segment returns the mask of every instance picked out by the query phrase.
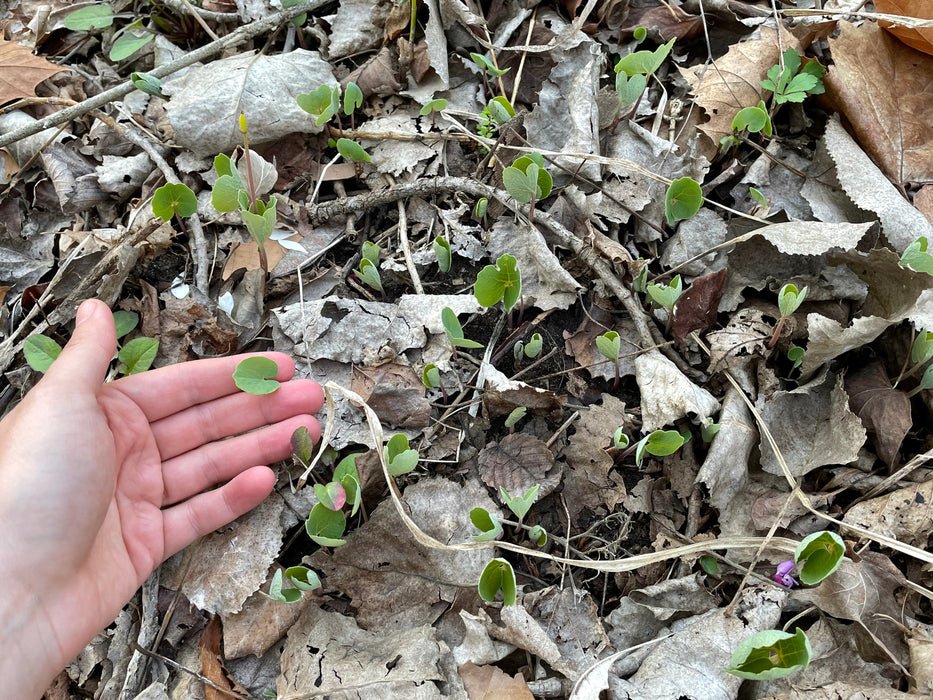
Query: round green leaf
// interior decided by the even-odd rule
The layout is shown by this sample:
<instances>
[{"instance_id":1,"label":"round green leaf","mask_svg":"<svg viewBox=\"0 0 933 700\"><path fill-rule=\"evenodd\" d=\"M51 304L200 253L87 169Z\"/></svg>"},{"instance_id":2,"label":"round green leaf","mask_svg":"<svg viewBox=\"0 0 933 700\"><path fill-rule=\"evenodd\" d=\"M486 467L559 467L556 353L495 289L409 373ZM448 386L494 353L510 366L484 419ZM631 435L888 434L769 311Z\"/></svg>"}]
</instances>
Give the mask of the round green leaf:
<instances>
[{"instance_id":1,"label":"round green leaf","mask_svg":"<svg viewBox=\"0 0 933 700\"><path fill-rule=\"evenodd\" d=\"M773 680L787 676L797 671L807 668L812 653L809 641L803 631L798 628L794 634L775 630L766 630L758 633L740 643L732 657L728 672L739 677L756 680Z\"/></svg>"},{"instance_id":2,"label":"round green leaf","mask_svg":"<svg viewBox=\"0 0 933 700\"><path fill-rule=\"evenodd\" d=\"M139 315L133 312L118 310L113 312L116 334L118 339L126 335L134 329L138 323L139 319Z\"/></svg>"},{"instance_id":3,"label":"round green leaf","mask_svg":"<svg viewBox=\"0 0 933 700\"><path fill-rule=\"evenodd\" d=\"M840 566L845 553L845 545L842 539L838 534L828 531L819 531L804 538L795 550L794 562L804 561L803 565L799 572L800 581L808 585L815 585L834 573Z\"/></svg>"},{"instance_id":4,"label":"round green leaf","mask_svg":"<svg viewBox=\"0 0 933 700\"><path fill-rule=\"evenodd\" d=\"M302 566L294 566L286 569L284 573L286 578L292 582L297 588L303 591L314 590L321 587L321 582L318 576L314 571Z\"/></svg>"},{"instance_id":5,"label":"round green leaf","mask_svg":"<svg viewBox=\"0 0 933 700\"><path fill-rule=\"evenodd\" d=\"M154 215L168 221L176 214L181 217L188 217L196 213L198 204L196 195L188 186L182 183L167 183L157 189L153 195L152 206Z\"/></svg>"},{"instance_id":6,"label":"round green leaf","mask_svg":"<svg viewBox=\"0 0 933 700\"><path fill-rule=\"evenodd\" d=\"M426 365L423 371L423 382L426 387L433 388L440 386L440 379L439 370L436 364L431 363Z\"/></svg>"},{"instance_id":7,"label":"round green leaf","mask_svg":"<svg viewBox=\"0 0 933 700\"><path fill-rule=\"evenodd\" d=\"M53 339L46 336L37 334L28 337L24 343L23 350L28 364L35 370L43 373L46 372L54 360L58 357L63 348Z\"/></svg>"},{"instance_id":8,"label":"round green leaf","mask_svg":"<svg viewBox=\"0 0 933 700\"><path fill-rule=\"evenodd\" d=\"M333 511L341 510L347 499L347 493L343 486L335 481L332 481L327 484L314 484L314 492L321 505Z\"/></svg>"},{"instance_id":9,"label":"round green leaf","mask_svg":"<svg viewBox=\"0 0 933 700\"><path fill-rule=\"evenodd\" d=\"M515 259L512 255L505 254L498 258L495 266L490 265L483 268L478 275L474 288L474 294L480 306L491 307L502 299L507 312L512 310L519 298L521 291L521 276Z\"/></svg>"},{"instance_id":10,"label":"round green leaf","mask_svg":"<svg viewBox=\"0 0 933 700\"><path fill-rule=\"evenodd\" d=\"M155 95L162 95L161 85L163 81L147 73L141 72L133 72L130 77L135 87L139 90L148 94Z\"/></svg>"},{"instance_id":11,"label":"round green leaf","mask_svg":"<svg viewBox=\"0 0 933 700\"><path fill-rule=\"evenodd\" d=\"M673 226L677 221L691 218L698 212L703 203L703 196L699 183L688 177L673 180L666 193L665 200L665 214L669 225Z\"/></svg>"},{"instance_id":12,"label":"round green leaf","mask_svg":"<svg viewBox=\"0 0 933 700\"><path fill-rule=\"evenodd\" d=\"M362 105L363 97L362 91L355 82L348 82L344 93L343 106L345 115L349 116L358 108Z\"/></svg>"},{"instance_id":13,"label":"round green leaf","mask_svg":"<svg viewBox=\"0 0 933 700\"><path fill-rule=\"evenodd\" d=\"M346 527L346 518L343 512L331 510L318 503L312 509L306 521L306 531L313 541L322 546L336 547L345 544L345 540L341 539Z\"/></svg>"},{"instance_id":14,"label":"round green leaf","mask_svg":"<svg viewBox=\"0 0 933 700\"><path fill-rule=\"evenodd\" d=\"M621 350L621 340L618 333L614 331L609 331L596 337L595 340L598 351L606 358L613 361L617 361Z\"/></svg>"},{"instance_id":15,"label":"round green leaf","mask_svg":"<svg viewBox=\"0 0 933 700\"><path fill-rule=\"evenodd\" d=\"M109 60L117 62L126 59L154 39L154 35L148 32L143 32L138 35L130 31L126 31L117 37L110 49L109 56Z\"/></svg>"},{"instance_id":16,"label":"round green leaf","mask_svg":"<svg viewBox=\"0 0 933 700\"><path fill-rule=\"evenodd\" d=\"M494 601L497 593L502 590L504 605L515 605L517 597L517 589L514 571L510 563L506 559L497 558L490 561L484 569L481 575L478 587L479 593L483 600L490 602Z\"/></svg>"},{"instance_id":17,"label":"round green leaf","mask_svg":"<svg viewBox=\"0 0 933 700\"><path fill-rule=\"evenodd\" d=\"M645 449L648 453L657 456L666 456L672 454L678 450L685 442L684 438L679 432L672 430L667 431L663 430L654 430L648 437Z\"/></svg>"},{"instance_id":18,"label":"round green leaf","mask_svg":"<svg viewBox=\"0 0 933 700\"><path fill-rule=\"evenodd\" d=\"M370 162L371 159L369 155L360 144L350 139L344 138L339 138L336 143L337 151L346 159L355 162Z\"/></svg>"},{"instance_id":19,"label":"round green leaf","mask_svg":"<svg viewBox=\"0 0 933 700\"><path fill-rule=\"evenodd\" d=\"M278 366L274 361L265 357L255 356L243 360L237 366L233 376L235 384L241 390L254 395L260 395L272 393L279 388L280 384L274 379L278 372Z\"/></svg>"},{"instance_id":20,"label":"round green leaf","mask_svg":"<svg viewBox=\"0 0 933 700\"><path fill-rule=\"evenodd\" d=\"M127 375L135 374L146 371L151 365L158 351L159 342L151 338L144 337L135 339L125 344L118 353L118 358L122 364L122 372Z\"/></svg>"},{"instance_id":21,"label":"round green leaf","mask_svg":"<svg viewBox=\"0 0 933 700\"><path fill-rule=\"evenodd\" d=\"M63 24L67 29L75 31L88 31L92 29L101 29L111 26L113 22L113 18L112 11L109 5L103 4L98 4L81 8L70 13L63 18Z\"/></svg>"}]
</instances>

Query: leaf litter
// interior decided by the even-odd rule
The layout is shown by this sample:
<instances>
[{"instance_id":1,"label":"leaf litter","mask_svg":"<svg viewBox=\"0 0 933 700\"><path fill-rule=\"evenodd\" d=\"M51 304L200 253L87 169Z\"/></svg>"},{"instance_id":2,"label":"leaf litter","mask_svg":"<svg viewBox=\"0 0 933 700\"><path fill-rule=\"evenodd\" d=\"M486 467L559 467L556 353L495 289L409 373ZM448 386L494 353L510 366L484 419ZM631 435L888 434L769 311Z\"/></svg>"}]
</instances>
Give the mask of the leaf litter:
<instances>
[{"instance_id":1,"label":"leaf litter","mask_svg":"<svg viewBox=\"0 0 933 700\"><path fill-rule=\"evenodd\" d=\"M65 29L58 18L30 30L23 0L0 48L0 98L28 98L0 123L0 144L17 130L46 128L45 114L77 104L65 134L6 144L0 246L0 407L36 382L18 351L31 332L66 333L78 300L92 294L143 314L142 330L162 340L156 366L245 350L277 349L294 356L300 374L353 389L328 388L329 449L321 452L313 477L325 483L341 458L355 452L363 503L339 547L321 547L306 539L304 521L318 502L310 487L291 492L303 466L280 464L278 493L253 512L174 557L160 569L163 592L197 613L189 625L163 607L153 613L171 629L156 652L197 672L215 687L181 671L157 672L125 689L136 623L128 611L68 669L72 690L104 697L199 697L222 689L275 697L573 698L900 697L911 682L929 689L930 555L929 393L910 359L913 338L933 327L933 276L900 265L900 256L921 237L930 238L929 59L924 27L904 32L859 14L801 19L747 3L704 8L547 0L479 6L454 0L405 3L306 2L307 19L230 42L226 55L166 76L161 96L133 93L92 114L81 101L136 72L152 71L232 30L217 10L166 4L155 49L116 64L92 47L114 37ZM210 208L211 159L243 145L239 113L244 113L251 150L237 172L277 198L278 230L266 246L269 276L239 217ZM745 682L724 672L735 646L755 632L794 624L806 629L816 653L810 667L789 681ZM717 154L738 110L772 98L761 82L790 48L828 68L825 93L770 108L772 139L751 133ZM815 587L789 592L769 579L803 536L827 527L846 537L847 556L838 572ZM522 274L521 302L509 313L479 306L471 291L479 269L506 254L515 256ZM634 105L620 107L612 81L617 57L679 37ZM557 186L531 210L507 195L501 169L535 150ZM164 181L183 181L199 196L199 224L154 226L148 200ZM362 88L362 105L319 125L294 99L323 85L345 95L351 76ZM517 496L540 487L521 525L505 523L498 540L476 541L471 508L510 520L499 487ZM276 571L303 564L319 572L323 586L290 606L265 597ZM505 557L515 569L518 605L483 602L476 585L491 557ZM672 226L664 216L667 184L685 176L703 184L704 207ZM383 427L405 433L422 460L411 474L391 477L386 470ZM643 286L668 283L679 272L685 291L672 316L650 306ZM657 430L690 437L675 454L635 456L635 444ZM327 139L354 138L373 156L368 163L341 163ZM777 292L787 282L810 290L802 307L780 321ZM358 273L362 241L379 244L379 290ZM453 347L440 315L449 306L476 348ZM487 103L496 95L508 101L519 117L493 127ZM249 23L273 14L263 3L242 2L231 15ZM621 338L617 361L599 354L595 338L611 330ZM919 3L877 1L875 10L923 17ZM434 241L448 241L452 268L439 271ZM139 2L119 9L147 19L155 5ZM524 353L535 332L543 339L538 356ZM441 384L426 387L423 372L433 364ZM548 533L540 549L530 543L532 526ZM649 30L646 44L632 39L639 25ZM48 61L73 45L61 66Z\"/></svg>"}]
</instances>

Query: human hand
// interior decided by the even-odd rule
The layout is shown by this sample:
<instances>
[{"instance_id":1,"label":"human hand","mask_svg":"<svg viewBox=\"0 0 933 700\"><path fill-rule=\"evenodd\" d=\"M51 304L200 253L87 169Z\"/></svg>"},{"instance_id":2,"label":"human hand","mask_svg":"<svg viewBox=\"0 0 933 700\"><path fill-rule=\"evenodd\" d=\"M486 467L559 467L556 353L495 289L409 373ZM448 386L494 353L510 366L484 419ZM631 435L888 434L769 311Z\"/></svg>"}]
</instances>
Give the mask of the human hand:
<instances>
[{"instance_id":1,"label":"human hand","mask_svg":"<svg viewBox=\"0 0 933 700\"><path fill-rule=\"evenodd\" d=\"M116 347L114 323L108 306L93 299L79 307L73 337L40 381L0 424L0 697L38 698L51 680L114 617L158 564L190 543L254 508L272 491L276 475L264 464L289 457L291 432L304 425L317 441L321 430L313 415L324 401L320 385L306 379L285 383L271 395L255 396L237 391L231 375L242 356L179 364L103 383ZM294 374L294 364L286 354L267 353L279 365L278 380L283 382Z\"/></svg>"}]
</instances>

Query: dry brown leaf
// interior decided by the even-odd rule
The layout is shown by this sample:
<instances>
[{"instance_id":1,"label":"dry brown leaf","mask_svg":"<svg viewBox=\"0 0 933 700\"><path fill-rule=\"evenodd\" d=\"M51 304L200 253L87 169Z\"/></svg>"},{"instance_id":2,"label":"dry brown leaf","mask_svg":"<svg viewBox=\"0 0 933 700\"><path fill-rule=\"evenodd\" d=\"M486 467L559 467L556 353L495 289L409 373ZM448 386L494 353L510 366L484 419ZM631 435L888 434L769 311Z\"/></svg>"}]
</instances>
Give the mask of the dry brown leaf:
<instances>
[{"instance_id":1,"label":"dry brown leaf","mask_svg":"<svg viewBox=\"0 0 933 700\"><path fill-rule=\"evenodd\" d=\"M922 483L911 485L888 494L859 503L851 507L843 518L843 522L855 524L906 543L921 547L926 546L929 534L933 526L933 481L927 481Z\"/></svg>"},{"instance_id":2,"label":"dry brown leaf","mask_svg":"<svg viewBox=\"0 0 933 700\"><path fill-rule=\"evenodd\" d=\"M910 669L917 691L928 695L933 694L933 641L920 625L911 629L908 638L908 644L911 662Z\"/></svg>"},{"instance_id":3,"label":"dry brown leaf","mask_svg":"<svg viewBox=\"0 0 933 700\"><path fill-rule=\"evenodd\" d=\"M363 368L353 367L353 375L351 389L362 397L376 413L382 422L392 426L418 428L425 427L429 424L431 415L431 404L425 397L425 387L419 376L410 366L388 363L377 367Z\"/></svg>"},{"instance_id":4,"label":"dry brown leaf","mask_svg":"<svg viewBox=\"0 0 933 700\"><path fill-rule=\"evenodd\" d=\"M850 23L840 22L840 35L829 41L834 63L824 80L828 97L849 120L861 146L895 183L922 182L933 180L933 80L933 58L918 53L893 38L876 24L866 23L857 28Z\"/></svg>"},{"instance_id":5,"label":"dry brown leaf","mask_svg":"<svg viewBox=\"0 0 933 700\"><path fill-rule=\"evenodd\" d=\"M477 666L469 661L459 667L458 671L466 689L469 700L533 700L534 697L519 672L512 678L495 666Z\"/></svg>"},{"instance_id":6,"label":"dry brown leaf","mask_svg":"<svg viewBox=\"0 0 933 700\"><path fill-rule=\"evenodd\" d=\"M722 294L722 288L728 271L724 268L696 278L688 289L679 300L676 306L672 331L673 335L678 338L684 338L693 331L705 332L716 324L719 305Z\"/></svg>"},{"instance_id":7,"label":"dry brown leaf","mask_svg":"<svg viewBox=\"0 0 933 700\"><path fill-rule=\"evenodd\" d=\"M261 265L258 249L252 240L246 243L236 244L231 251L223 270L222 279L226 280L237 270L241 268L248 270L260 269ZM276 241L267 239L264 243L268 264L268 269L272 270L284 256L285 252L283 247ZM297 236L293 236L288 240L294 240Z\"/></svg>"},{"instance_id":8,"label":"dry brown leaf","mask_svg":"<svg viewBox=\"0 0 933 700\"><path fill-rule=\"evenodd\" d=\"M19 98L35 97L35 87L44 80L66 69L51 63L42 57L34 55L28 47L13 41L7 41L0 37L0 105Z\"/></svg>"},{"instance_id":9,"label":"dry brown leaf","mask_svg":"<svg viewBox=\"0 0 933 700\"><path fill-rule=\"evenodd\" d=\"M851 684L843 682L837 682L820 688L812 689L804 689L796 688L759 700L915 700L918 696L887 688L867 688L857 684Z\"/></svg>"},{"instance_id":10,"label":"dry brown leaf","mask_svg":"<svg viewBox=\"0 0 933 700\"><path fill-rule=\"evenodd\" d=\"M536 484L540 486L536 500L539 500L554 490L560 481L560 468L555 469L554 456L546 444L534 436L523 433L507 434L500 442L491 444L482 450L477 458L480 476L485 483L497 491L500 487L504 488L513 496L522 496Z\"/></svg>"},{"instance_id":11,"label":"dry brown leaf","mask_svg":"<svg viewBox=\"0 0 933 700\"><path fill-rule=\"evenodd\" d=\"M933 225L933 185L926 185L916 192L914 196L914 205L931 225Z\"/></svg>"},{"instance_id":12,"label":"dry brown leaf","mask_svg":"<svg viewBox=\"0 0 933 700\"><path fill-rule=\"evenodd\" d=\"M230 676L224 666L221 648L221 642L223 634L220 618L215 616L202 633L199 643L202 676L221 688L232 692L226 693L205 683L204 686L205 700L227 700L234 693L248 694Z\"/></svg>"},{"instance_id":13,"label":"dry brown leaf","mask_svg":"<svg viewBox=\"0 0 933 700\"><path fill-rule=\"evenodd\" d=\"M933 19L933 5L927 0L874 0L876 12L926 19ZM933 28L928 27L912 28L895 25L885 21L879 23L888 31L906 44L924 53L933 54Z\"/></svg>"},{"instance_id":14,"label":"dry brown leaf","mask_svg":"<svg viewBox=\"0 0 933 700\"><path fill-rule=\"evenodd\" d=\"M716 60L715 65L700 65L685 69L679 69L684 78L689 82L696 97L696 103L701 106L709 117L709 121L699 127L717 146L721 138L732 133L732 122L738 111L746 107L755 105L763 98L765 91L759 83L766 75L768 69L779 62L780 54L775 31L761 27L761 38L733 44L726 55ZM800 51L801 47L797 39L782 30L782 40L784 48L792 47Z\"/></svg>"},{"instance_id":15,"label":"dry brown leaf","mask_svg":"<svg viewBox=\"0 0 933 700\"><path fill-rule=\"evenodd\" d=\"M877 360L845 376L845 387L848 394L851 409L861 420L875 446L878 455L890 468L897 463L901 443L912 426L911 403L905 392L894 389L882 363Z\"/></svg>"}]
</instances>

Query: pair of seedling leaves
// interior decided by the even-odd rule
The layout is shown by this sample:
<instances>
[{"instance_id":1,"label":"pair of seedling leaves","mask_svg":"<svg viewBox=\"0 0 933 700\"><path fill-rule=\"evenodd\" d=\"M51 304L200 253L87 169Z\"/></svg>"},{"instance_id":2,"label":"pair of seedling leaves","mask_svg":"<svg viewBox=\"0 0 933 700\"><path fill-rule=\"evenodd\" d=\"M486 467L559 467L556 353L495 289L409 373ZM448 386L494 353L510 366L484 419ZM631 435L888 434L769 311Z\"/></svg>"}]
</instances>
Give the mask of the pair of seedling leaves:
<instances>
[{"instance_id":1,"label":"pair of seedling leaves","mask_svg":"<svg viewBox=\"0 0 933 700\"><path fill-rule=\"evenodd\" d=\"M738 646L731 659L728 672L739 677L755 680L771 680L781 678L806 668L809 664L812 651L807 635L799 627L793 634L776 630L767 630L760 632L745 640ZM816 585L836 571L841 564L845 553L845 544L838 534L828 531L820 531L810 535L800 542L795 551L794 564L801 582L808 585Z\"/></svg>"},{"instance_id":2,"label":"pair of seedling leaves","mask_svg":"<svg viewBox=\"0 0 933 700\"><path fill-rule=\"evenodd\" d=\"M116 62L126 59L154 39L155 35L142 29L143 19L141 18L116 31L109 52L109 59ZM70 13L63 20L64 26L73 31L91 31L97 29L104 29L113 25L114 16L109 5L105 4L95 4L80 8Z\"/></svg>"},{"instance_id":3,"label":"pair of seedling leaves","mask_svg":"<svg viewBox=\"0 0 933 700\"><path fill-rule=\"evenodd\" d=\"M322 85L306 94L299 94L296 99L298 105L301 109L315 117L315 121L318 126L322 126L336 116L339 124L339 115L341 107L341 90L339 86ZM331 143L345 159L355 163L370 162L371 158L359 143L345 137L341 137ZM352 118L355 111L363 104L363 94L359 87L352 81L347 84L346 89L343 94L342 106L344 115Z\"/></svg>"},{"instance_id":4,"label":"pair of seedling leaves","mask_svg":"<svg viewBox=\"0 0 933 700\"><path fill-rule=\"evenodd\" d=\"M117 360L119 360L118 373L125 375L136 374L148 370L157 354L159 344L157 340L145 337L137 338L122 345L119 340L128 334L138 325L139 317L135 312L117 311L113 314L118 342ZM34 370L45 373L62 351L62 347L53 339L45 335L35 334L26 339L23 349L26 360Z\"/></svg>"}]
</instances>

